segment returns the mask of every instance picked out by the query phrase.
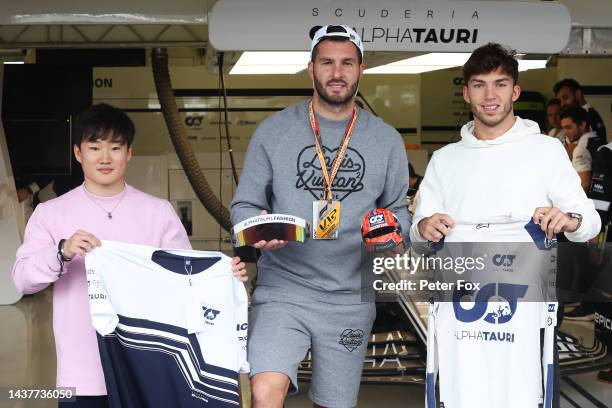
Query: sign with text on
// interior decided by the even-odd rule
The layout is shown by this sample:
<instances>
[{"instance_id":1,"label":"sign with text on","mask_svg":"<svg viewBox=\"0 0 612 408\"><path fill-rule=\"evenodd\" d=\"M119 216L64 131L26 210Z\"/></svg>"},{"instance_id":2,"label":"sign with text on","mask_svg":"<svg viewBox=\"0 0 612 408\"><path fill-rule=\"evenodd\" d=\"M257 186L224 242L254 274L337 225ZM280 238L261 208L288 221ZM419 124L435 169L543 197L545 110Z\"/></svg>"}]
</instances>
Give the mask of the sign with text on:
<instances>
[{"instance_id":1,"label":"sign with text on","mask_svg":"<svg viewBox=\"0 0 612 408\"><path fill-rule=\"evenodd\" d=\"M469 52L481 45L491 42L497 42L513 48L522 53L557 53L566 46L571 28L570 14L565 6L558 3L500 2L496 1L378 0L374 1L350 0L219 0L212 9L209 19L209 38L215 49L229 51L294 51L309 50L310 40L308 33L313 26L329 24L346 24L352 27L361 35L366 51L455 52Z\"/></svg>"}]
</instances>

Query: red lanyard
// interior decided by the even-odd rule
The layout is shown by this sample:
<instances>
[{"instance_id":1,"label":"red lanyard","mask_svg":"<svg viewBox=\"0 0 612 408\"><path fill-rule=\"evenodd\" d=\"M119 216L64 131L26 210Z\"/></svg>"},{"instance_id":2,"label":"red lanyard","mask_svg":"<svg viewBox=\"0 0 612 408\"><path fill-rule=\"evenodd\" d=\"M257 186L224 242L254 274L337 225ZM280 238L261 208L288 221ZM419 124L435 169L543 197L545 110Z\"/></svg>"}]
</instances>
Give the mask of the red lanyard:
<instances>
[{"instance_id":1,"label":"red lanyard","mask_svg":"<svg viewBox=\"0 0 612 408\"><path fill-rule=\"evenodd\" d=\"M339 148L336 156L332 164L331 175L328 171L321 144L322 144L320 130L314 114L312 101L311 101L308 108L310 123L313 131L316 149L317 154L320 162L324 179L324 199L331 202L332 198L332 193L331 189L332 183L335 178L337 173L346 153L358 115L357 109L353 108L352 116L346 128L343 140Z\"/></svg>"}]
</instances>

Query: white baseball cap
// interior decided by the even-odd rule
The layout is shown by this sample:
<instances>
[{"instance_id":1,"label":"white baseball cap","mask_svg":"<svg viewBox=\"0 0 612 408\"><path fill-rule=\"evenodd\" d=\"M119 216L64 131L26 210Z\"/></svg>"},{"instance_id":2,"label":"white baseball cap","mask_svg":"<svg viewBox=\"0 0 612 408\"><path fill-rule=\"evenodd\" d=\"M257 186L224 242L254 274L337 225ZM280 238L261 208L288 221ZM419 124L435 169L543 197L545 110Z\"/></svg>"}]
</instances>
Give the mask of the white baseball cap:
<instances>
[{"instance_id":1,"label":"white baseball cap","mask_svg":"<svg viewBox=\"0 0 612 408\"><path fill-rule=\"evenodd\" d=\"M310 31L310 35L312 39L310 52L312 53L315 47L322 41L328 38L346 38L354 44L359 49L362 60L364 52L363 44L359 35L350 27L346 25L336 25L331 24L323 26L315 26Z\"/></svg>"}]
</instances>

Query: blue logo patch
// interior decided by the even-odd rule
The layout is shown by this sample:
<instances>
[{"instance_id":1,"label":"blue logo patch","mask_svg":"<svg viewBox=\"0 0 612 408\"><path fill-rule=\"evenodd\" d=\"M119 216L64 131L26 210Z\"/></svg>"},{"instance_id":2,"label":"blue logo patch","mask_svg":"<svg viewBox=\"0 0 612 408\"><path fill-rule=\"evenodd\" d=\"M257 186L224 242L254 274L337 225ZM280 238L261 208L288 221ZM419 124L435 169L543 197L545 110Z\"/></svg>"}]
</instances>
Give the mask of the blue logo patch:
<instances>
[{"instance_id":1,"label":"blue logo patch","mask_svg":"<svg viewBox=\"0 0 612 408\"><path fill-rule=\"evenodd\" d=\"M509 267L513 265L514 260L516 257L516 255L505 255L497 254L493 256L492 261L494 265L499 266Z\"/></svg>"},{"instance_id":2,"label":"blue logo patch","mask_svg":"<svg viewBox=\"0 0 612 408\"><path fill-rule=\"evenodd\" d=\"M210 308L203 306L202 308L205 320L211 321L215 320L220 313L220 312L221 311Z\"/></svg>"}]
</instances>

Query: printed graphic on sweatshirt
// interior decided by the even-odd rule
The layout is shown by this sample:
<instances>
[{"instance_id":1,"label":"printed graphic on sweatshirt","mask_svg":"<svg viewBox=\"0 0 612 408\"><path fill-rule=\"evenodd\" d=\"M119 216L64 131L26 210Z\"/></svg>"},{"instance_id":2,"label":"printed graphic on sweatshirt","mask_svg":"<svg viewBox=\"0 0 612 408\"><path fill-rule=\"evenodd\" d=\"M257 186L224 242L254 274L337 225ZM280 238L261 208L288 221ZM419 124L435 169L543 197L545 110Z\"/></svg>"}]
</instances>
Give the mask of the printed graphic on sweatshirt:
<instances>
[{"instance_id":1,"label":"printed graphic on sweatshirt","mask_svg":"<svg viewBox=\"0 0 612 408\"><path fill-rule=\"evenodd\" d=\"M349 147L336 176L332 184L332 191L334 196L334 200L342 200L349 196L351 193L363 190L364 186L362 182L366 169L364 158L357 150ZM321 199L323 192L324 180L320 163L316 151L315 144L306 147L299 153L297 161L297 173L296 188L309 191L316 200ZM326 162L329 170L332 162L336 156L338 149L329 149L323 145L323 150Z\"/></svg>"}]
</instances>

